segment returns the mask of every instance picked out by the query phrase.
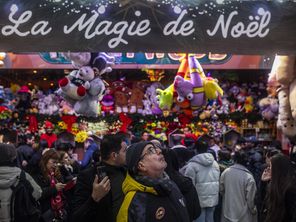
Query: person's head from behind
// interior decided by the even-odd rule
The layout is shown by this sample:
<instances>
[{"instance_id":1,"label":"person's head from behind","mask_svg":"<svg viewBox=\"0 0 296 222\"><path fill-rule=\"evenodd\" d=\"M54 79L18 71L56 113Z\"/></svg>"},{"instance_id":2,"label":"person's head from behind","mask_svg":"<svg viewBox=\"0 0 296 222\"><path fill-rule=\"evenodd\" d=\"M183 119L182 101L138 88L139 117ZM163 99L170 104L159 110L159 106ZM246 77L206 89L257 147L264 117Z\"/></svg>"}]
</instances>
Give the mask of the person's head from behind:
<instances>
[{"instance_id":1,"label":"person's head from behind","mask_svg":"<svg viewBox=\"0 0 296 222\"><path fill-rule=\"evenodd\" d=\"M10 144L0 143L0 166L15 166L16 164L16 160L17 154L15 146L12 144Z\"/></svg>"},{"instance_id":2,"label":"person's head from behind","mask_svg":"<svg viewBox=\"0 0 296 222\"><path fill-rule=\"evenodd\" d=\"M57 151L64 151L70 154L72 153L74 148L75 148L75 137L72 133L66 132L61 132L57 137L57 141L55 143L55 147Z\"/></svg>"},{"instance_id":3,"label":"person's head from behind","mask_svg":"<svg viewBox=\"0 0 296 222\"><path fill-rule=\"evenodd\" d=\"M239 164L246 167L248 164L248 156L246 152L247 151L241 150L237 151L235 151L233 157L233 161L237 164Z\"/></svg>"},{"instance_id":4,"label":"person's head from behind","mask_svg":"<svg viewBox=\"0 0 296 222\"><path fill-rule=\"evenodd\" d=\"M227 150L219 150L218 153L218 161L226 161L226 162L231 160L231 153Z\"/></svg>"},{"instance_id":5,"label":"person's head from behind","mask_svg":"<svg viewBox=\"0 0 296 222\"><path fill-rule=\"evenodd\" d=\"M172 135L172 139L173 145L181 145L181 142L183 138L179 135Z\"/></svg>"},{"instance_id":6,"label":"person's head from behind","mask_svg":"<svg viewBox=\"0 0 296 222\"><path fill-rule=\"evenodd\" d=\"M59 153L54 149L50 149L43 153L40 163L40 168L43 175L46 179L53 171L56 175L56 173L58 169L57 165L58 165L60 157L59 158Z\"/></svg>"},{"instance_id":7,"label":"person's head from behind","mask_svg":"<svg viewBox=\"0 0 296 222\"><path fill-rule=\"evenodd\" d=\"M195 142L195 148L199 154L203 153L207 153L209 148L209 146L207 142L203 140L199 139Z\"/></svg>"},{"instance_id":8,"label":"person's head from behind","mask_svg":"<svg viewBox=\"0 0 296 222\"><path fill-rule=\"evenodd\" d=\"M191 147L195 146L195 142L196 142L193 138L189 137L185 137L184 140L184 144L187 148L191 148Z\"/></svg>"},{"instance_id":9,"label":"person's head from behind","mask_svg":"<svg viewBox=\"0 0 296 222\"><path fill-rule=\"evenodd\" d=\"M45 148L49 148L48 143L46 140L42 139L43 140L40 140L39 144L39 148L42 150L47 149Z\"/></svg>"},{"instance_id":10,"label":"person's head from behind","mask_svg":"<svg viewBox=\"0 0 296 222\"><path fill-rule=\"evenodd\" d=\"M289 158L283 154L275 154L271 159L271 180L269 188L268 201L268 212L267 216L266 221L274 222L279 221L284 221L284 218L287 211L285 201L288 190L294 190L291 192L296 192L295 175L295 171Z\"/></svg>"},{"instance_id":11,"label":"person's head from behind","mask_svg":"<svg viewBox=\"0 0 296 222\"><path fill-rule=\"evenodd\" d=\"M1 143L10 144L14 144L16 146L18 142L18 138L17 131L13 130L11 130L6 128L2 130L1 129L0 136L0 137L2 141L0 141Z\"/></svg>"},{"instance_id":12,"label":"person's head from behind","mask_svg":"<svg viewBox=\"0 0 296 222\"><path fill-rule=\"evenodd\" d=\"M293 179L294 173L294 169L290 160L286 155L280 153L278 154L273 155L270 160L271 174L271 181L272 183L276 183L278 184L287 182L290 180L295 179L294 177Z\"/></svg>"},{"instance_id":13,"label":"person's head from behind","mask_svg":"<svg viewBox=\"0 0 296 222\"><path fill-rule=\"evenodd\" d=\"M101 157L102 161L103 161L111 165L120 166L121 166L125 165L126 161L126 155L127 143L125 142L125 138L121 135L115 135L109 134L104 136L102 140L100 149Z\"/></svg>"},{"instance_id":14,"label":"person's head from behind","mask_svg":"<svg viewBox=\"0 0 296 222\"><path fill-rule=\"evenodd\" d=\"M162 153L161 149L155 146L152 142L141 142L133 144L128 148L126 158L127 165L129 172L133 175L138 175L147 176L151 178L161 178L167 165L167 164Z\"/></svg>"}]
</instances>

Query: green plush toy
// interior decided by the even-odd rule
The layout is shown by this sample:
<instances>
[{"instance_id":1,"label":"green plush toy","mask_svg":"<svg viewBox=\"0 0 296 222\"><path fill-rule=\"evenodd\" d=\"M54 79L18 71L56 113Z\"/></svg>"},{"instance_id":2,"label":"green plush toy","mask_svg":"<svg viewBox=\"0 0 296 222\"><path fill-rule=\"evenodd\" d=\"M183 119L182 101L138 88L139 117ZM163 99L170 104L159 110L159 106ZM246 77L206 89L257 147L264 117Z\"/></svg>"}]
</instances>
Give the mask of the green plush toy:
<instances>
[{"instance_id":1,"label":"green plush toy","mask_svg":"<svg viewBox=\"0 0 296 222\"><path fill-rule=\"evenodd\" d=\"M156 91L158 95L157 98L159 102L159 106L162 111L164 116L168 116L172 106L173 102L173 91L174 87L172 83L168 88L164 89L165 90L157 89Z\"/></svg>"}]
</instances>

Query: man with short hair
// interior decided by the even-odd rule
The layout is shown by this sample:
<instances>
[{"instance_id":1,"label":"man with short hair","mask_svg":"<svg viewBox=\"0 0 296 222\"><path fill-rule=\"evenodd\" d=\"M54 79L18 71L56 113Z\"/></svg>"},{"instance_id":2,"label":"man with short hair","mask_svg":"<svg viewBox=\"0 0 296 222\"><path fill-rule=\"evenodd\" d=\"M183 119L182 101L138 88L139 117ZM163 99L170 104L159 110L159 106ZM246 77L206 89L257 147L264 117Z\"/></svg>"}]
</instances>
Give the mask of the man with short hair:
<instances>
[{"instance_id":1,"label":"man with short hair","mask_svg":"<svg viewBox=\"0 0 296 222\"><path fill-rule=\"evenodd\" d=\"M222 214L221 221L224 222L238 221L239 222L250 222L248 221L257 222L257 211L255 203L256 190L256 183L253 176L250 171L246 168L248 161L248 156L244 150L239 150L241 151L236 151L233 157L235 164L231 166L224 171L221 176L220 183L220 192L222 196Z\"/></svg>"},{"instance_id":2,"label":"man with short hair","mask_svg":"<svg viewBox=\"0 0 296 222\"><path fill-rule=\"evenodd\" d=\"M145 222L157 221L170 222L174 221L183 222L188 222L190 221L186 206L186 201L175 183L164 173L167 164L161 152L161 149L157 147L151 142L140 142L131 145L127 150L126 159L128 169L128 173L122 186L125 197L124 201L117 216L117 222L134 222L138 221Z\"/></svg>"},{"instance_id":3,"label":"man with short hair","mask_svg":"<svg viewBox=\"0 0 296 222\"><path fill-rule=\"evenodd\" d=\"M93 166L81 172L78 176L75 194L75 198L74 221L87 221L89 222L94 221L115 222L117 213L122 203L124 196L122 189L122 184L126 174L125 164L127 160L125 156L127 147L126 138L122 135L105 135L102 140L100 149L101 161L100 166ZM99 174L98 169L103 169L104 173L108 176L103 178L98 178ZM111 183L111 190L109 193L110 185Z\"/></svg>"},{"instance_id":4,"label":"man with short hair","mask_svg":"<svg viewBox=\"0 0 296 222\"><path fill-rule=\"evenodd\" d=\"M214 222L214 212L215 208L218 204L219 196L219 183L220 171L218 163L214 160L214 156L210 153L208 153L208 145L206 141L200 139L196 141L196 146L198 154L188 161L187 165L182 169L180 170L184 172L184 175L191 178L199 197L200 205L202 209L201 214L194 222Z\"/></svg>"}]
</instances>

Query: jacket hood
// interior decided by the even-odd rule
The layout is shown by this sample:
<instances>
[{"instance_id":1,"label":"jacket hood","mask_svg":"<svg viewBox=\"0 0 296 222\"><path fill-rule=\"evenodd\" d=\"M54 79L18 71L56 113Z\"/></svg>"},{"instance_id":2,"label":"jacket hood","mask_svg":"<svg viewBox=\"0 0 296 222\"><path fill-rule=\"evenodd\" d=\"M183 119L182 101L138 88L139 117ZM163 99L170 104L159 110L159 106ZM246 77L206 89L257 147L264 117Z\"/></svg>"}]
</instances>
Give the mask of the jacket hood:
<instances>
[{"instance_id":1,"label":"jacket hood","mask_svg":"<svg viewBox=\"0 0 296 222\"><path fill-rule=\"evenodd\" d=\"M6 189L13 185L16 182L17 178L20 174L21 173L21 169L17 167L10 167L2 166L4 167L0 167L0 189Z\"/></svg>"},{"instance_id":2,"label":"jacket hood","mask_svg":"<svg viewBox=\"0 0 296 222\"><path fill-rule=\"evenodd\" d=\"M137 191L149 193L157 195L157 194L156 190L152 187L149 187L141 184L131 177L129 173L127 173L127 175L122 185L122 189L124 194L126 194L131 191L137 192L135 191Z\"/></svg>"},{"instance_id":3,"label":"jacket hood","mask_svg":"<svg viewBox=\"0 0 296 222\"><path fill-rule=\"evenodd\" d=\"M201 153L203 154L199 154L193 157L189 162L194 162L200 164L204 166L209 166L213 164L214 160L214 158L212 154L208 153Z\"/></svg>"}]
</instances>

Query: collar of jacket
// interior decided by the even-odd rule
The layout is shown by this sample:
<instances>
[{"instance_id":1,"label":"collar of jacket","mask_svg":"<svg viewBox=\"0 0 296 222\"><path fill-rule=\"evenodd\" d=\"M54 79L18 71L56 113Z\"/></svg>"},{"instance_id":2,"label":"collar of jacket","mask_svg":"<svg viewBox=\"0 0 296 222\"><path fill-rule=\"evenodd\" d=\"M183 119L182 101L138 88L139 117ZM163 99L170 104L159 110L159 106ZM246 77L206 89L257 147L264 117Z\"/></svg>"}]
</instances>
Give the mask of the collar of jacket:
<instances>
[{"instance_id":1,"label":"collar of jacket","mask_svg":"<svg viewBox=\"0 0 296 222\"><path fill-rule=\"evenodd\" d=\"M149 187L142 184L138 182L134 179L133 178L128 172L126 176L126 177L122 185L122 189L124 194L126 194L131 191L138 192L136 191L150 193L156 195L158 195L156 191L153 187Z\"/></svg>"}]
</instances>

